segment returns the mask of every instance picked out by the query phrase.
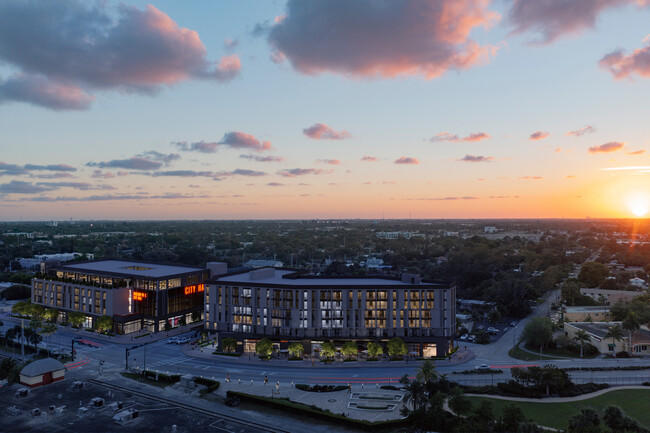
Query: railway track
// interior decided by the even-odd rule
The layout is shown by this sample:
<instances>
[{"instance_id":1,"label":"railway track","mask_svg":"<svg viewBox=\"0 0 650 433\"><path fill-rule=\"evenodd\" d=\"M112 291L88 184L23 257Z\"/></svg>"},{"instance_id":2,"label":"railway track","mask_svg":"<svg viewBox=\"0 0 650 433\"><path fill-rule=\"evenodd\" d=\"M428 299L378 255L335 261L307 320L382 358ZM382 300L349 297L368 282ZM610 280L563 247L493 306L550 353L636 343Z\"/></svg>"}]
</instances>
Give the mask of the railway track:
<instances>
[{"instance_id":1,"label":"railway track","mask_svg":"<svg viewBox=\"0 0 650 433\"><path fill-rule=\"evenodd\" d=\"M114 390L128 393L172 406L192 412L221 419L259 430L260 432L277 433L291 433L290 431L276 428L237 417L206 409L194 406L141 391L105 382L95 379L91 379L87 382Z\"/></svg>"}]
</instances>

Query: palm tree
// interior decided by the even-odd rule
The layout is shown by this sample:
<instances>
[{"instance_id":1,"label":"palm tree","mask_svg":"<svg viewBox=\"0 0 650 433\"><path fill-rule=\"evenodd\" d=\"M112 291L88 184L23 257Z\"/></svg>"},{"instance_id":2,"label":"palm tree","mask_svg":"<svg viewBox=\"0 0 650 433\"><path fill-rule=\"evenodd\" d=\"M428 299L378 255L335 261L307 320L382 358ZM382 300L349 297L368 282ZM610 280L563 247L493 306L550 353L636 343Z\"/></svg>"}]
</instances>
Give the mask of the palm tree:
<instances>
[{"instance_id":1,"label":"palm tree","mask_svg":"<svg viewBox=\"0 0 650 433\"><path fill-rule=\"evenodd\" d=\"M623 339L623 331L620 325L611 325L613 326L608 326L608 331L604 338L612 338L613 344L613 354L615 358L616 356L616 341L624 340Z\"/></svg>"},{"instance_id":2,"label":"palm tree","mask_svg":"<svg viewBox=\"0 0 650 433\"><path fill-rule=\"evenodd\" d=\"M425 360L419 368L416 376L416 380L420 381L426 384L427 383L435 380L440 376L436 370L435 365L433 361L429 359L430 360Z\"/></svg>"},{"instance_id":3,"label":"palm tree","mask_svg":"<svg viewBox=\"0 0 650 433\"><path fill-rule=\"evenodd\" d=\"M632 339L632 333L640 328L641 324L633 311L629 311L622 323L622 328L628 331L628 336L629 340L628 345L628 350L631 354L633 352Z\"/></svg>"},{"instance_id":4,"label":"palm tree","mask_svg":"<svg viewBox=\"0 0 650 433\"><path fill-rule=\"evenodd\" d=\"M426 388L424 385L424 383L416 379L408 382L404 388L405 392L404 397L404 404L406 405L410 404L415 412L416 411L422 408L426 405L427 401L427 397Z\"/></svg>"},{"instance_id":5,"label":"palm tree","mask_svg":"<svg viewBox=\"0 0 650 433\"><path fill-rule=\"evenodd\" d=\"M53 323L47 323L41 328L41 333L47 337L48 337L49 342L48 343L48 356L51 352L51 337L53 333L57 331L58 327Z\"/></svg>"},{"instance_id":6,"label":"palm tree","mask_svg":"<svg viewBox=\"0 0 650 433\"><path fill-rule=\"evenodd\" d=\"M573 338L573 340L578 342L580 345L580 356L582 359L583 355L583 347L585 342L590 341L590 337L588 333L585 331L581 329L579 329Z\"/></svg>"}]
</instances>

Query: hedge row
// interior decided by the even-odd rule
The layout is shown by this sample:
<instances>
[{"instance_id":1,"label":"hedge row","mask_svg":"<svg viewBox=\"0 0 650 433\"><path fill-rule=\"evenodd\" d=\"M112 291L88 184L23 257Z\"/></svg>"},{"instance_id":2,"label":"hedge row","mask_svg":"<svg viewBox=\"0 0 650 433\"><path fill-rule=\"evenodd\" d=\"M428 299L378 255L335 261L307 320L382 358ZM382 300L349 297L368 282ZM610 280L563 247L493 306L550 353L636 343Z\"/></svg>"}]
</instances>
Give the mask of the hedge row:
<instances>
[{"instance_id":1,"label":"hedge row","mask_svg":"<svg viewBox=\"0 0 650 433\"><path fill-rule=\"evenodd\" d=\"M215 380L204 378L198 377L194 379L195 384L207 386L207 388L200 391L201 394L203 395L211 393L215 391L219 388L220 384L220 382Z\"/></svg>"},{"instance_id":2,"label":"hedge row","mask_svg":"<svg viewBox=\"0 0 650 433\"><path fill-rule=\"evenodd\" d=\"M331 392L340 391L348 389L348 387L344 385L312 385L312 386L305 384L296 384L295 387L296 388L303 391L314 392Z\"/></svg>"}]
</instances>

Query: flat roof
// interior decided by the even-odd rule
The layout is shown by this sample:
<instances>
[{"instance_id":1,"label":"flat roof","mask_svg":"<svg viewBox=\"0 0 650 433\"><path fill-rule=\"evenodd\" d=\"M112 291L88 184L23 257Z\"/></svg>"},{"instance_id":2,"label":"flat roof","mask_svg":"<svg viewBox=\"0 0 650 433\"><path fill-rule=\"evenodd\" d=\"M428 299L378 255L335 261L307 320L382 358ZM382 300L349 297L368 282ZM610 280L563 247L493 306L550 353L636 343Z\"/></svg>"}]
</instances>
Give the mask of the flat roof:
<instances>
[{"instance_id":1,"label":"flat roof","mask_svg":"<svg viewBox=\"0 0 650 433\"><path fill-rule=\"evenodd\" d=\"M401 280L394 280L380 277L372 278L361 277L357 278L352 277L344 278L331 278L309 277L285 278L286 275L296 274L295 271L271 269L266 268L261 271L268 271L260 275L259 270L219 277L213 282L220 283L247 284L253 286L276 286L288 287L286 286L301 287L307 286L316 287L355 286L368 286L401 287L405 288L410 287L426 287L439 286L446 289L447 285L436 283L426 283L414 284L402 282Z\"/></svg>"},{"instance_id":2,"label":"flat roof","mask_svg":"<svg viewBox=\"0 0 650 433\"><path fill-rule=\"evenodd\" d=\"M193 273L199 271L203 271L206 269L192 267L132 261L114 260L98 260L98 261L75 263L70 263L56 267L56 269L64 271L92 273L110 275L120 275L132 277L159 278L169 277L184 274Z\"/></svg>"},{"instance_id":3,"label":"flat roof","mask_svg":"<svg viewBox=\"0 0 650 433\"><path fill-rule=\"evenodd\" d=\"M591 312L609 312L609 307L607 306L567 306L565 312L568 313Z\"/></svg>"}]
</instances>

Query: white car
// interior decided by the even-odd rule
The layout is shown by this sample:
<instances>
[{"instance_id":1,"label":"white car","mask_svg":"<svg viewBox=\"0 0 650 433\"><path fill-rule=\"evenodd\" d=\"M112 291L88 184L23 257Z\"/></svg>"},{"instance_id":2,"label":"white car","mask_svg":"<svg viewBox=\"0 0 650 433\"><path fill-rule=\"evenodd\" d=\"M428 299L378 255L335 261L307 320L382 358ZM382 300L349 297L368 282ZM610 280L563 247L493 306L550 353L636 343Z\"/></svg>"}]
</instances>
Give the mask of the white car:
<instances>
[{"instance_id":1,"label":"white car","mask_svg":"<svg viewBox=\"0 0 650 433\"><path fill-rule=\"evenodd\" d=\"M475 370L479 370L490 369L490 366L487 364L481 364L476 366L475 365Z\"/></svg>"},{"instance_id":2,"label":"white car","mask_svg":"<svg viewBox=\"0 0 650 433\"><path fill-rule=\"evenodd\" d=\"M498 329L493 327L489 327L488 329L487 327L487 332L491 334L496 335L499 331Z\"/></svg>"},{"instance_id":3,"label":"white car","mask_svg":"<svg viewBox=\"0 0 650 433\"><path fill-rule=\"evenodd\" d=\"M178 337L173 337L169 339L165 342L168 344L178 344Z\"/></svg>"},{"instance_id":4,"label":"white car","mask_svg":"<svg viewBox=\"0 0 650 433\"><path fill-rule=\"evenodd\" d=\"M463 334L460 338L461 341L466 341L468 338L468 334Z\"/></svg>"},{"instance_id":5,"label":"white car","mask_svg":"<svg viewBox=\"0 0 650 433\"><path fill-rule=\"evenodd\" d=\"M179 344L186 344L190 342L189 338L185 337L181 337L180 339L179 337L176 343Z\"/></svg>"}]
</instances>

